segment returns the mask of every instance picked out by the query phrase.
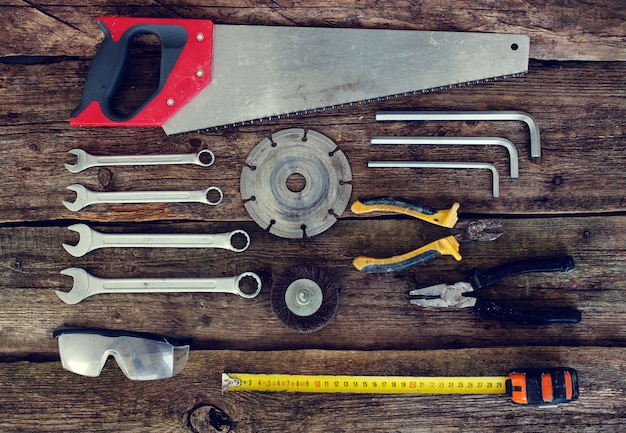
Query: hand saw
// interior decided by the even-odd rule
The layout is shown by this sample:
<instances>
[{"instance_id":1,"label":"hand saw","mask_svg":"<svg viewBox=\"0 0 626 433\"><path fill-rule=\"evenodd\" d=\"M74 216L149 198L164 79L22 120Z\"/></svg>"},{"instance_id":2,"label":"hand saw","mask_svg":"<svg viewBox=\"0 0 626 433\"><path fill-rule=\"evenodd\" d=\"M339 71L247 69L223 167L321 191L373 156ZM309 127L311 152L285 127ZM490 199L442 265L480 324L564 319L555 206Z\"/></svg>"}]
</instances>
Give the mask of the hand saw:
<instances>
[{"instance_id":1,"label":"hand saw","mask_svg":"<svg viewBox=\"0 0 626 433\"><path fill-rule=\"evenodd\" d=\"M167 135L310 112L323 109L519 75L527 72L530 41L527 35L395 30L230 25L215 25L208 20L132 18L105 17L97 19L105 37L90 67L81 104L71 115L70 124L78 126L162 126ZM154 34L160 38L162 46L159 84L157 90L130 115L123 117L114 111L112 101L121 83L129 57L129 48L137 35Z\"/></svg>"}]
</instances>

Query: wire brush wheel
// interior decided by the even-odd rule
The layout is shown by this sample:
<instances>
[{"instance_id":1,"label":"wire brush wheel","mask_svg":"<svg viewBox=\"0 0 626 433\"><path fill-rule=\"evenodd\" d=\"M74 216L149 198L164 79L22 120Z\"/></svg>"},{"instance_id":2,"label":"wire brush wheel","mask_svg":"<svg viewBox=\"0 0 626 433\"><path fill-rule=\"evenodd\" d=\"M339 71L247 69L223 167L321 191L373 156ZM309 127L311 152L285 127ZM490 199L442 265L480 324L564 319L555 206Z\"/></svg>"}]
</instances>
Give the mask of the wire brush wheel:
<instances>
[{"instance_id":1,"label":"wire brush wheel","mask_svg":"<svg viewBox=\"0 0 626 433\"><path fill-rule=\"evenodd\" d=\"M327 272L314 266L306 265L288 269L277 279L272 288L270 297L273 312L280 322L290 329L303 333L310 333L320 330L333 319L337 311L339 299L339 290Z\"/></svg>"}]
</instances>

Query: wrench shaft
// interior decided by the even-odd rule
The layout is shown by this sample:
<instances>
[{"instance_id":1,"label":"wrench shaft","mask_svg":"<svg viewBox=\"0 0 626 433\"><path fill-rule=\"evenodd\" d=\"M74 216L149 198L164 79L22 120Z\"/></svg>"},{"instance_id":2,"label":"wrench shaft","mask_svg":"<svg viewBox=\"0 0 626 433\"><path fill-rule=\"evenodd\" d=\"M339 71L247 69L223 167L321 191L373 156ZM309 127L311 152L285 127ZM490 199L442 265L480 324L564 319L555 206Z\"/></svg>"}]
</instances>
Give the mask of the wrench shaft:
<instances>
[{"instance_id":1,"label":"wrench shaft","mask_svg":"<svg viewBox=\"0 0 626 433\"><path fill-rule=\"evenodd\" d=\"M163 278L143 279L101 279L94 277L93 284L90 280L90 287L94 286L93 294L114 293L179 293L183 292L220 293L225 293L238 294L238 288L236 285L237 278L190 279L186 278L171 278L167 279Z\"/></svg>"},{"instance_id":2,"label":"wrench shaft","mask_svg":"<svg viewBox=\"0 0 626 433\"><path fill-rule=\"evenodd\" d=\"M102 203L144 203L167 202L206 202L205 191L140 191L136 192L130 191L125 192L97 192L87 197L87 203L91 204Z\"/></svg>"},{"instance_id":3,"label":"wrench shaft","mask_svg":"<svg viewBox=\"0 0 626 433\"><path fill-rule=\"evenodd\" d=\"M164 155L120 156L92 156L88 160L87 165L91 167L98 166L115 166L138 165L147 165L192 164L196 164L198 159L196 154L182 154L180 155Z\"/></svg>"},{"instance_id":4,"label":"wrench shaft","mask_svg":"<svg viewBox=\"0 0 626 433\"><path fill-rule=\"evenodd\" d=\"M108 247L129 247L140 248L144 247L148 248L152 247L177 248L210 248L233 249L230 240L230 233L224 234L208 235L186 234L178 234L174 235L160 234L144 235L146 234L111 234L103 235L98 245L99 248Z\"/></svg>"}]
</instances>

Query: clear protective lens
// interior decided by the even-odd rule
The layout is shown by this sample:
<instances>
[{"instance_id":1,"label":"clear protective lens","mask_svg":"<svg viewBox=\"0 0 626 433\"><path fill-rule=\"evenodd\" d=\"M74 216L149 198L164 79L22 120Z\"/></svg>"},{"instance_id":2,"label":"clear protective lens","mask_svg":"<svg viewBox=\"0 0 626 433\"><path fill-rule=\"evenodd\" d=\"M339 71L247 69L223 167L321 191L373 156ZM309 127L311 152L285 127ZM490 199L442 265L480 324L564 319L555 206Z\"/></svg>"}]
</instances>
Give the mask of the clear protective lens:
<instances>
[{"instance_id":1,"label":"clear protective lens","mask_svg":"<svg viewBox=\"0 0 626 433\"><path fill-rule=\"evenodd\" d=\"M189 345L174 346L168 339L150 334L128 333L121 331L93 330L76 330L69 330L55 331L54 336L59 340L59 350L63 367L68 370L81 375L94 377L99 375L109 356L113 356L124 374L131 380L152 380L172 377L183 369L187 362L189 351Z\"/></svg>"}]
</instances>

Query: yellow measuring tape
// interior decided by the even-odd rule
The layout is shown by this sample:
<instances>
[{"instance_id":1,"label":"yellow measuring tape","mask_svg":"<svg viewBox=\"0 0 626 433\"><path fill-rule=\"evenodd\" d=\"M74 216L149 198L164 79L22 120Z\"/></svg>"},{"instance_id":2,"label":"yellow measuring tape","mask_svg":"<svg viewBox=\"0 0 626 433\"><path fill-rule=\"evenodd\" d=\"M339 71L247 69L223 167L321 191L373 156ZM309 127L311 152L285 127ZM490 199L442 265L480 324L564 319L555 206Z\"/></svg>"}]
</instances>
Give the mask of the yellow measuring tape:
<instances>
[{"instance_id":1,"label":"yellow measuring tape","mask_svg":"<svg viewBox=\"0 0 626 433\"><path fill-rule=\"evenodd\" d=\"M324 375L255 374L243 373L222 373L222 391L238 390L243 391L288 392L323 393L395 394L505 394L507 377L424 377Z\"/></svg>"}]
</instances>

